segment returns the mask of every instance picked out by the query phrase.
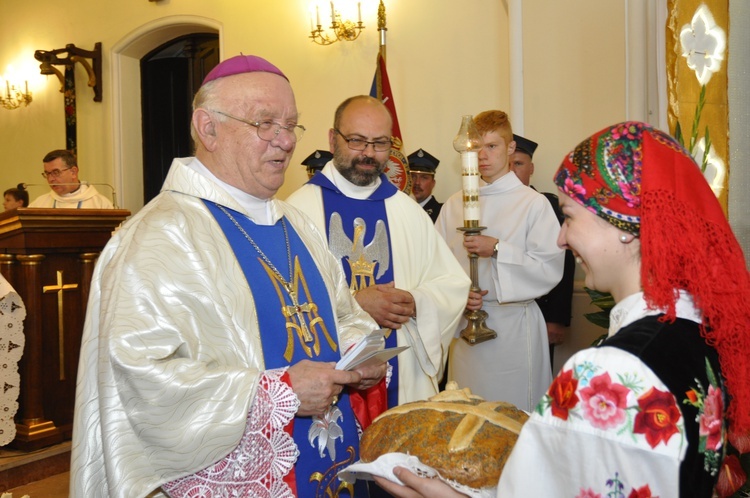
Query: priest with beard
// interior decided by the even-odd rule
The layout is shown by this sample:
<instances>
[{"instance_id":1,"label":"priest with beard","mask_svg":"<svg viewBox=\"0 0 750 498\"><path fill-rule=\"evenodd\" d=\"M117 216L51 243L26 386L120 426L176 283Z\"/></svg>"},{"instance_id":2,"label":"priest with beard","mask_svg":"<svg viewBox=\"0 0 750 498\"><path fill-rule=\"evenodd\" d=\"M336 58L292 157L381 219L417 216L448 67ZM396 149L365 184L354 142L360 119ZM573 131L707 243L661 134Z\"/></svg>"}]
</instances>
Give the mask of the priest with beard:
<instances>
[{"instance_id":1,"label":"priest with beard","mask_svg":"<svg viewBox=\"0 0 750 498\"><path fill-rule=\"evenodd\" d=\"M387 378L387 407L427 398L437 393L453 333L465 307L470 280L435 229L432 220L414 200L391 184L383 173L389 160L392 143L392 118L387 108L378 99L362 95L346 99L335 111L333 126L329 131L329 143L333 158L320 172L287 199L289 203L304 210L327 238L330 249L340 261L357 302L383 327L391 330L387 335L386 346L406 345L410 348L391 361ZM370 406L373 416L383 410Z\"/></svg>"}]
</instances>

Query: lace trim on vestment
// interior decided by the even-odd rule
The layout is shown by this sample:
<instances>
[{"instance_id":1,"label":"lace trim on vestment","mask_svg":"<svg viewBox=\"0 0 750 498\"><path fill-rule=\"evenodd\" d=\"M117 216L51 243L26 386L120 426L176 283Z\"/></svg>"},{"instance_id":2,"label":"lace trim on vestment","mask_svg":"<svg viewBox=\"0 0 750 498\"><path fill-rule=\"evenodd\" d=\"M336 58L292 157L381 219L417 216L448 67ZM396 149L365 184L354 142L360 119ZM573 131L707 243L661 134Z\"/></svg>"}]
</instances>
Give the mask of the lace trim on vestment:
<instances>
[{"instance_id":1,"label":"lace trim on vestment","mask_svg":"<svg viewBox=\"0 0 750 498\"><path fill-rule=\"evenodd\" d=\"M294 494L284 480L296 462L299 452L293 438L284 428L292 422L300 404L289 383L282 378L286 372L286 368L265 371L260 378L259 385L248 416L245 431L237 447L223 459L201 471L165 484L162 489L172 498L199 496L203 498L223 497L293 498Z\"/></svg>"}]
</instances>

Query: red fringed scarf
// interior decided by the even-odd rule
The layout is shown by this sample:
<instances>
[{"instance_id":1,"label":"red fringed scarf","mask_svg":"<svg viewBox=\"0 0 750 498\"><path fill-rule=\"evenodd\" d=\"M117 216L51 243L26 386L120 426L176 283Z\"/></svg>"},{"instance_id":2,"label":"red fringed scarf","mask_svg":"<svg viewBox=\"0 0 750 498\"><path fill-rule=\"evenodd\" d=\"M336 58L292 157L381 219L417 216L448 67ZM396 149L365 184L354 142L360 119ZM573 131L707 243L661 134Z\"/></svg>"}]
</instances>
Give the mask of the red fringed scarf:
<instances>
[{"instance_id":1,"label":"red fringed scarf","mask_svg":"<svg viewBox=\"0 0 750 498\"><path fill-rule=\"evenodd\" d=\"M665 320L675 320L678 290L683 289L690 293L703 316L702 335L718 352L730 400L727 414L733 431L739 434L750 433L750 278L741 249L716 198L690 154L670 136L644 123L624 122L607 128L580 143L564 160L555 177L555 182L562 191L591 211L621 229L639 236L641 244L641 283L646 300L651 307L666 310Z\"/></svg>"},{"instance_id":2,"label":"red fringed scarf","mask_svg":"<svg viewBox=\"0 0 750 498\"><path fill-rule=\"evenodd\" d=\"M742 251L715 196L695 163L668 137L643 133L644 168L642 174L641 217L641 283L649 305L666 310L666 319L675 320L676 289L685 289L692 295L703 316L702 335L718 352L727 389L731 397L727 413L734 430L740 433L750 431L750 278Z\"/></svg>"}]
</instances>

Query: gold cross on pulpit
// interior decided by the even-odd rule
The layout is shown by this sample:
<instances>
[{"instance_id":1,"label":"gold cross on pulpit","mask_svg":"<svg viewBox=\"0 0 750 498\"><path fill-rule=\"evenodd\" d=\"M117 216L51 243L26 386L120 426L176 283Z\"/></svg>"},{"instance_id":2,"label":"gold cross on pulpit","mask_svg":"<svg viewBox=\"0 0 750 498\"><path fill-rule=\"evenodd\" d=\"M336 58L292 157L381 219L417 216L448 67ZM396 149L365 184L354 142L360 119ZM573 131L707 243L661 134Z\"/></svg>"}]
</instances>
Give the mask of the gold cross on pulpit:
<instances>
[{"instance_id":1,"label":"gold cross on pulpit","mask_svg":"<svg viewBox=\"0 0 750 498\"><path fill-rule=\"evenodd\" d=\"M60 380L65 380L65 365L64 342L64 302L63 293L67 290L78 289L78 284L63 284L63 272L59 270L57 272L57 285L43 286L43 293L57 292L58 310L58 325L59 347L59 375Z\"/></svg>"}]
</instances>

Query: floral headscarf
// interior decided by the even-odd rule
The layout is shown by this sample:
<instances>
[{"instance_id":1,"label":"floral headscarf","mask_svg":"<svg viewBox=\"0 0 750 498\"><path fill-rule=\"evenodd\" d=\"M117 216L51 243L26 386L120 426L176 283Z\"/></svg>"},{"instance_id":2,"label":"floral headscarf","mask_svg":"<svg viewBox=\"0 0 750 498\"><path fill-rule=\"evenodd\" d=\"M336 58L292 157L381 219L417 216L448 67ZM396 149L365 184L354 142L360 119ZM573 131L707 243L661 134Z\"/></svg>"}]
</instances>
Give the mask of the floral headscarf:
<instances>
[{"instance_id":1,"label":"floral headscarf","mask_svg":"<svg viewBox=\"0 0 750 498\"><path fill-rule=\"evenodd\" d=\"M701 332L707 342L717 349L731 399L728 414L734 430L742 434L750 430L750 278L742 251L716 198L690 154L670 136L644 123L626 122L608 127L583 141L564 159L554 178L559 189L581 205L621 229L641 238L641 283L648 306L667 310L664 320L675 320L675 305L679 289L684 289L692 295L703 316Z\"/></svg>"}]
</instances>

